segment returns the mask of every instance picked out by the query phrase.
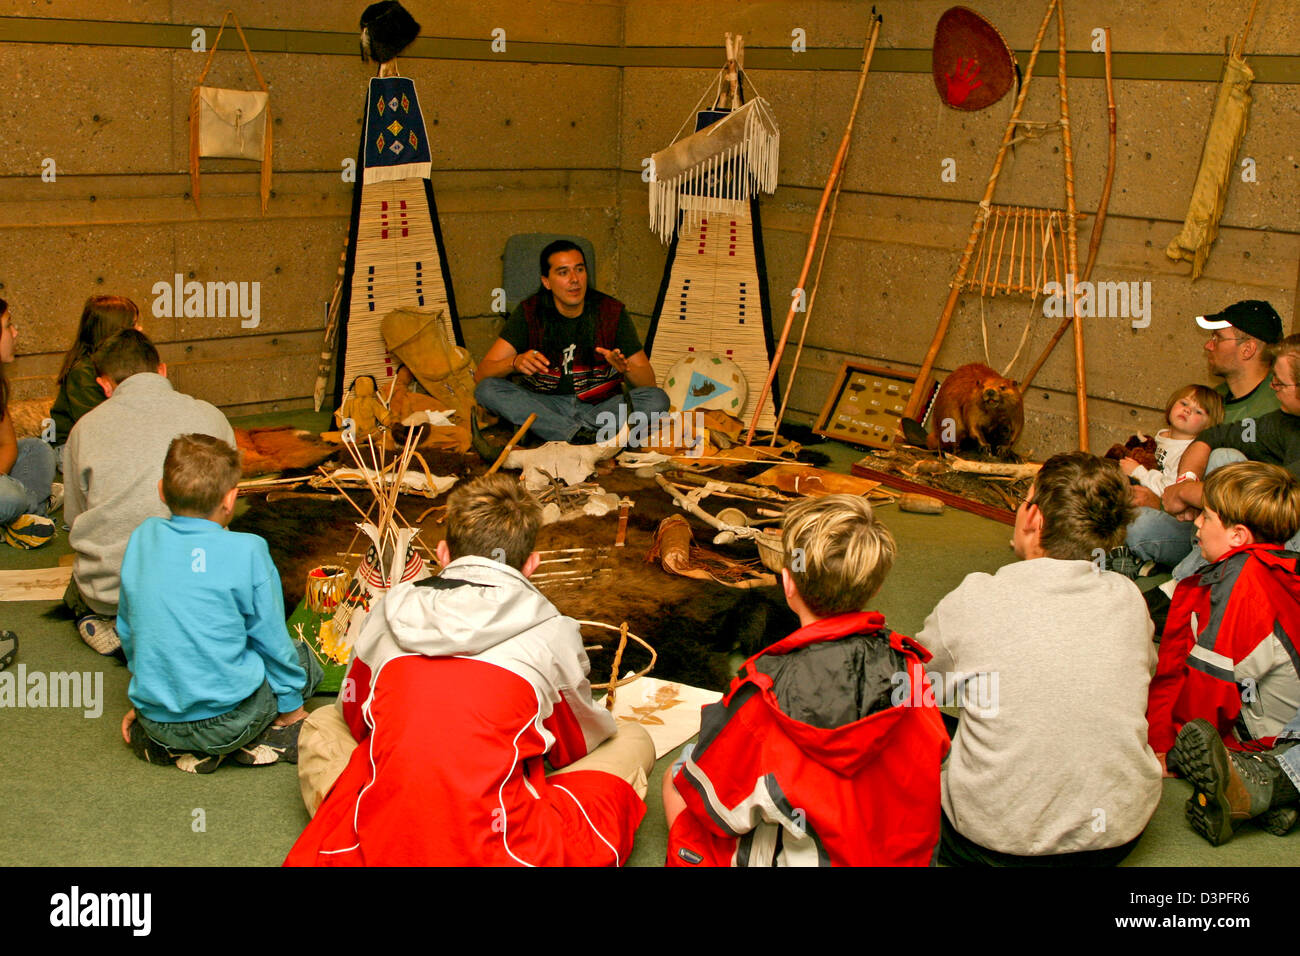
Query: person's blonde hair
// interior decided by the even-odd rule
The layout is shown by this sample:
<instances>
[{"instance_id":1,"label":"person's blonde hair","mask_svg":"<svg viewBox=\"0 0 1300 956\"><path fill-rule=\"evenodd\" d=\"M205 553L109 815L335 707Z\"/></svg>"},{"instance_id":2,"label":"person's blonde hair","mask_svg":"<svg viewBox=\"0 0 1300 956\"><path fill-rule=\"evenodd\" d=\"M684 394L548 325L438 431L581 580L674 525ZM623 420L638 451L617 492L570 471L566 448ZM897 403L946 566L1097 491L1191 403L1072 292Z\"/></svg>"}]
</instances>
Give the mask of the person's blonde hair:
<instances>
[{"instance_id":1,"label":"person's blonde hair","mask_svg":"<svg viewBox=\"0 0 1300 956\"><path fill-rule=\"evenodd\" d=\"M804 602L813 613L820 617L860 611L880 589L893 564L897 551L895 540L887 528L877 520L869 503L863 497L837 494L797 502L786 510L782 524L782 541L785 563Z\"/></svg>"},{"instance_id":2,"label":"person's blonde hair","mask_svg":"<svg viewBox=\"0 0 1300 956\"><path fill-rule=\"evenodd\" d=\"M459 487L448 497L446 543L453 559L474 555L502 560L511 567L520 569L532 551L542 519L542 509L533 496L513 477L501 474L483 476Z\"/></svg>"},{"instance_id":3,"label":"person's blonde hair","mask_svg":"<svg viewBox=\"0 0 1300 956\"><path fill-rule=\"evenodd\" d=\"M1225 412L1222 396L1212 388L1199 384L1191 384L1178 389L1171 395L1165 407L1165 421L1169 424L1169 417L1176 403L1184 397L1189 397L1201 407L1207 414L1207 427L1217 426L1222 423Z\"/></svg>"},{"instance_id":4,"label":"person's blonde hair","mask_svg":"<svg viewBox=\"0 0 1300 956\"><path fill-rule=\"evenodd\" d=\"M225 494L237 485L241 476L239 452L223 440L204 434L179 435L170 443L163 466L163 498L173 514L207 518L216 510Z\"/></svg>"},{"instance_id":5,"label":"person's blonde hair","mask_svg":"<svg viewBox=\"0 0 1300 956\"><path fill-rule=\"evenodd\" d=\"M1092 560L1097 549L1108 551L1122 544L1135 510L1131 504L1128 480L1114 461L1099 458L1084 451L1054 455L1047 459L1034 481L1031 503L1039 508L1044 518L1039 544L1048 557L1065 560Z\"/></svg>"},{"instance_id":6,"label":"person's blonde hair","mask_svg":"<svg viewBox=\"0 0 1300 956\"><path fill-rule=\"evenodd\" d=\"M1223 526L1244 525L1259 543L1283 544L1300 530L1300 481L1285 468L1260 462L1241 462L1219 467L1208 475L1203 486L1203 505L1218 514Z\"/></svg>"}]
</instances>

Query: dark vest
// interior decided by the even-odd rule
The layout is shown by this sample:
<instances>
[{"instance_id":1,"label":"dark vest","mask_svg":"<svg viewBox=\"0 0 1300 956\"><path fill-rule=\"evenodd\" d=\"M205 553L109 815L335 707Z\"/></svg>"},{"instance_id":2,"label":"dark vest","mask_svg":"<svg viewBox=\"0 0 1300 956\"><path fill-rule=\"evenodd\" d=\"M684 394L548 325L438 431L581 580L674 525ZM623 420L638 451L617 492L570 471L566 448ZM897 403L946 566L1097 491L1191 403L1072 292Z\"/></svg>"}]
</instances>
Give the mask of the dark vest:
<instances>
[{"instance_id":1,"label":"dark vest","mask_svg":"<svg viewBox=\"0 0 1300 956\"><path fill-rule=\"evenodd\" d=\"M594 347L610 350L615 348L619 320L624 308L620 301L597 291L587 290L588 303L595 298L598 313L593 346L590 350L584 342L577 342L570 370L576 397L585 402L597 403L621 392L623 376L598 353ZM550 355L545 346L545 322L542 316L542 295L551 296L549 290L542 290L526 299L521 304L528 332L529 349L544 354L550 367L545 373L522 376L530 389L542 393L555 393L563 377L563 354Z\"/></svg>"}]
</instances>

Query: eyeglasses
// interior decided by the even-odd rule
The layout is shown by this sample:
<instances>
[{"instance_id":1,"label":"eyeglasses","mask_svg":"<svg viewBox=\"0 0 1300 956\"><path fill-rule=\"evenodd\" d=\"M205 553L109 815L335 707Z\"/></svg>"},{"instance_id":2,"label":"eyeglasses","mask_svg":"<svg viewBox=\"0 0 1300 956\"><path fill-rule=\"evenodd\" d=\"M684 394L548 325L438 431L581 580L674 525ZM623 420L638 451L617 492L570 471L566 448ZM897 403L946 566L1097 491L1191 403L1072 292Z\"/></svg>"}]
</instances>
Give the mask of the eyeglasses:
<instances>
[{"instance_id":1,"label":"eyeglasses","mask_svg":"<svg viewBox=\"0 0 1300 956\"><path fill-rule=\"evenodd\" d=\"M1275 375L1270 377L1270 387L1275 390L1280 390L1297 387L1300 383L1284 383L1279 381Z\"/></svg>"},{"instance_id":2,"label":"eyeglasses","mask_svg":"<svg viewBox=\"0 0 1300 956\"><path fill-rule=\"evenodd\" d=\"M1221 336L1217 331L1209 336L1209 341L1216 347L1225 342L1238 342L1242 340L1242 337Z\"/></svg>"}]
</instances>

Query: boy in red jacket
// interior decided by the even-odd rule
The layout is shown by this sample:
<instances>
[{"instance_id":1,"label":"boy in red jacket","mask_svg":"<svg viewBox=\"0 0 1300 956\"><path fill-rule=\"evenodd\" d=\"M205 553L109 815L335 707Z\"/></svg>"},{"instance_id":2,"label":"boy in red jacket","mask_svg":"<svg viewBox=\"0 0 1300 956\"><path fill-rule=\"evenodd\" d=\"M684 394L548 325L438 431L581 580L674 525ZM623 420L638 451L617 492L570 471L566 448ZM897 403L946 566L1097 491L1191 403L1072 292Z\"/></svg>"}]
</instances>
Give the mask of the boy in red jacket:
<instances>
[{"instance_id":1,"label":"boy in red jacket","mask_svg":"<svg viewBox=\"0 0 1300 956\"><path fill-rule=\"evenodd\" d=\"M801 501L786 510L782 538L786 564L781 573L786 600L804 626L747 661L722 701L704 708L699 740L664 779L664 804L670 828L667 865L928 865L939 836L940 765L950 743L932 696L924 693L923 663L931 656L922 646L889 630L880 614L862 610L882 585L896 554L895 542L864 499L846 494Z\"/></svg>"},{"instance_id":2,"label":"boy in red jacket","mask_svg":"<svg viewBox=\"0 0 1300 956\"><path fill-rule=\"evenodd\" d=\"M328 794L288 856L286 865L620 865L626 861L645 808L642 800L655 758L653 742L637 723L617 725L607 709L593 701L588 678L589 664L577 623L559 612L528 580L540 561L533 549L542 509L513 477L497 474L462 485L448 499L447 538L436 546L443 572L435 578L397 584L376 602L358 635L342 701L342 718L357 744L337 781L320 780L303 791ZM347 740L325 748L346 753ZM322 749L309 738L301 747Z\"/></svg>"},{"instance_id":3,"label":"boy in red jacket","mask_svg":"<svg viewBox=\"0 0 1300 956\"><path fill-rule=\"evenodd\" d=\"M1296 554L1283 550L1283 543L1300 529L1300 481L1283 467L1247 461L1217 469L1204 482L1203 510L1196 520L1201 553L1208 563L1179 583L1172 600L1148 704L1149 742L1162 759L1168 753L1168 768L1188 778L1196 789L1186 808L1191 826L1216 845L1227 841L1240 823L1256 816L1269 832L1284 833L1295 823L1296 813L1280 809L1295 802L1295 788L1273 760L1257 756L1276 747L1279 735L1300 709L1300 664L1295 635L1300 634L1300 582ZM1237 780L1231 795L1226 792L1231 779Z\"/></svg>"}]
</instances>

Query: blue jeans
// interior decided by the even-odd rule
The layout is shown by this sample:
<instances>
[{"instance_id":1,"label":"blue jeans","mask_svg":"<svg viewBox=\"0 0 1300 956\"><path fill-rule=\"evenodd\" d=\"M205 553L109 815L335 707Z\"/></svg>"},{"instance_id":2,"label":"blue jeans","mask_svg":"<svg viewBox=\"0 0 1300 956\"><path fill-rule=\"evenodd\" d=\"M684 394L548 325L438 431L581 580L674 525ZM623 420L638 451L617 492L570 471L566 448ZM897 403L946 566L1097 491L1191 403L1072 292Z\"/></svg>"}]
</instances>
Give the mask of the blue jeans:
<instances>
[{"instance_id":1,"label":"blue jeans","mask_svg":"<svg viewBox=\"0 0 1300 956\"><path fill-rule=\"evenodd\" d=\"M476 402L518 426L532 413L538 416L529 433L547 441L571 441L583 427L597 433L606 422L616 420L626 399L632 411L647 414L666 412L670 405L664 390L652 386L631 388L626 398L621 393L599 403L585 403L573 395L541 394L503 378L485 378L475 387Z\"/></svg>"},{"instance_id":2,"label":"blue jeans","mask_svg":"<svg viewBox=\"0 0 1300 956\"><path fill-rule=\"evenodd\" d=\"M1295 716L1276 737L1275 752L1280 769L1288 776L1296 789L1300 791L1300 712ZM1279 754L1276 749L1285 744L1289 747Z\"/></svg>"},{"instance_id":3,"label":"blue jeans","mask_svg":"<svg viewBox=\"0 0 1300 956\"><path fill-rule=\"evenodd\" d=\"M156 722L138 714L137 719L150 737L170 750L217 755L227 754L244 747L267 729L279 715L277 699L266 680L255 692L227 713L203 720L179 722ZM316 657L303 641L294 639L293 644L300 665L306 673L306 681L302 691L304 702L313 695L323 678L323 669Z\"/></svg>"},{"instance_id":4,"label":"blue jeans","mask_svg":"<svg viewBox=\"0 0 1300 956\"><path fill-rule=\"evenodd\" d=\"M56 469L54 450L45 442L36 438L23 438L18 441L18 456L9 474L0 476L0 525L7 524L23 514L46 515L46 506Z\"/></svg>"}]
</instances>

